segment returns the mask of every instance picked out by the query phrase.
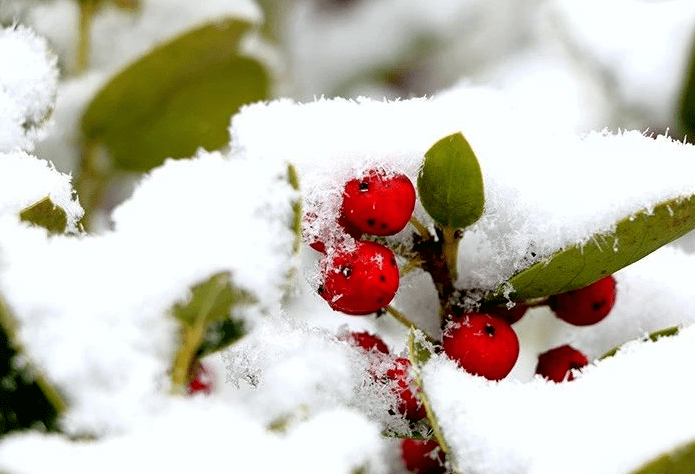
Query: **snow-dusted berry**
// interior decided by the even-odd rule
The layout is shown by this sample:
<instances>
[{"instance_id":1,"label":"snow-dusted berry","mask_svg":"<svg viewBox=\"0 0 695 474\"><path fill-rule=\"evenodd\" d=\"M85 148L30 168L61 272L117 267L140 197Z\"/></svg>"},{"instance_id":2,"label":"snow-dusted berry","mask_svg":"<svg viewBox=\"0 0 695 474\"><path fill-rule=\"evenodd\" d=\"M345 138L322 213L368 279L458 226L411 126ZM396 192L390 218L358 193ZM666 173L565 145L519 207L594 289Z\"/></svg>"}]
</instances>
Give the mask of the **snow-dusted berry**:
<instances>
[{"instance_id":1,"label":"snow-dusted berry","mask_svg":"<svg viewBox=\"0 0 695 474\"><path fill-rule=\"evenodd\" d=\"M326 254L328 246L341 245L344 241L349 236L358 241L362 237L362 233L351 224L345 220L344 216L339 216L337 224L334 228L328 229L324 232L325 236L318 237L313 234L304 238L310 247L320 253ZM304 221L305 229L310 227L316 223L318 217L313 213L307 213L304 217Z\"/></svg>"},{"instance_id":2,"label":"snow-dusted berry","mask_svg":"<svg viewBox=\"0 0 695 474\"><path fill-rule=\"evenodd\" d=\"M390 249L378 243L367 241L358 241L354 250L337 251L332 257L325 257L320 263L322 278L318 292L334 310L353 315L364 315L373 313L383 308L389 304L397 292L399 284L399 271L395 256Z\"/></svg>"},{"instance_id":3,"label":"snow-dusted berry","mask_svg":"<svg viewBox=\"0 0 695 474\"><path fill-rule=\"evenodd\" d=\"M445 327L442 343L444 353L466 371L475 375L479 375L491 380L500 380L507 376L514 366L519 355L519 342L517 336L509 323L499 317L481 313L466 313L457 317L452 317Z\"/></svg>"},{"instance_id":4,"label":"snow-dusted berry","mask_svg":"<svg viewBox=\"0 0 695 474\"><path fill-rule=\"evenodd\" d=\"M352 344L369 352L376 351L385 354L389 354L389 349L385 342L377 336L366 331L361 332L352 332L347 335L346 339Z\"/></svg>"},{"instance_id":5,"label":"snow-dusted berry","mask_svg":"<svg viewBox=\"0 0 695 474\"><path fill-rule=\"evenodd\" d=\"M414 186L408 177L402 174L388 175L383 172L372 170L361 178L348 181L345 186L341 211L341 216L358 231L366 234L383 236L392 235L400 231L408 224L414 209L416 196Z\"/></svg>"},{"instance_id":6,"label":"snow-dusted berry","mask_svg":"<svg viewBox=\"0 0 695 474\"><path fill-rule=\"evenodd\" d=\"M401 459L406 469L415 474L442 474L446 472L445 461L447 457L435 439L403 439L401 442Z\"/></svg>"},{"instance_id":7,"label":"snow-dusted berry","mask_svg":"<svg viewBox=\"0 0 695 474\"><path fill-rule=\"evenodd\" d=\"M401 357L394 359L393 367L387 370L386 375L389 379L396 382L395 393L397 397L397 410L413 423L426 417L426 410L416 395L419 390L410 374L411 362L406 358Z\"/></svg>"},{"instance_id":8,"label":"snow-dusted berry","mask_svg":"<svg viewBox=\"0 0 695 474\"><path fill-rule=\"evenodd\" d=\"M573 370L579 369L587 365L588 361L584 354L568 345L563 345L552 349L539 355L536 373L547 379L555 382L570 381L574 379Z\"/></svg>"},{"instance_id":9,"label":"snow-dusted berry","mask_svg":"<svg viewBox=\"0 0 695 474\"><path fill-rule=\"evenodd\" d=\"M208 395L212 393L214 387L213 380L213 375L210 370L202 363L198 362L194 366L191 371L193 375L190 379L187 392L190 395L201 393Z\"/></svg>"},{"instance_id":10,"label":"snow-dusted berry","mask_svg":"<svg viewBox=\"0 0 695 474\"><path fill-rule=\"evenodd\" d=\"M580 289L554 295L550 297L549 302L550 307L557 317L570 324L577 326L586 326L595 324L604 319L609 313L613 307L616 299L616 280L610 275L600 280Z\"/></svg>"}]
</instances>

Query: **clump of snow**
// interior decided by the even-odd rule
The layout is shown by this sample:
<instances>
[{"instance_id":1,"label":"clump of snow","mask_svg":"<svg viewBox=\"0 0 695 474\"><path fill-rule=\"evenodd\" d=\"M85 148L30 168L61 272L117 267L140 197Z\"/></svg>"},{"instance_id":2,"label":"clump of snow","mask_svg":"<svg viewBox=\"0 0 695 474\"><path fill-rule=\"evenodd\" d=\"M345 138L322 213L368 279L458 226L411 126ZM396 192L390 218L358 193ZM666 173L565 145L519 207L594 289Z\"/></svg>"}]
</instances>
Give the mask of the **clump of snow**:
<instances>
[{"instance_id":1,"label":"clump of snow","mask_svg":"<svg viewBox=\"0 0 695 474\"><path fill-rule=\"evenodd\" d=\"M286 168L201 152L197 157L186 161L169 161L146 177L131 199L114 212L115 231L83 237L57 236L48 239L44 230L25 227L9 220L0 221L0 248L2 252L0 288L19 325L19 337L29 356L67 398L70 409L62 421L67 432L103 433L122 432L155 409L159 400L168 390L167 374L177 346L179 326L168 313L173 304L186 299L190 288L220 271L230 271L233 283L253 296L259 303L236 313L237 317L254 318L278 309L292 265L291 201L297 196L285 179Z\"/></svg>"},{"instance_id":2,"label":"clump of snow","mask_svg":"<svg viewBox=\"0 0 695 474\"><path fill-rule=\"evenodd\" d=\"M589 366L574 381L558 384L538 378L526 383L509 380L493 382L466 373L444 356L435 356L422 369L423 383L450 450L450 458L458 471L474 474L572 473L622 474L632 471L654 458L695 438L695 412L690 401L695 393L687 375L695 344L695 329L690 327L682 330L678 336L663 338L655 342L636 342L624 347L616 356Z\"/></svg>"},{"instance_id":3,"label":"clump of snow","mask_svg":"<svg viewBox=\"0 0 695 474\"><path fill-rule=\"evenodd\" d=\"M0 445L0 469L18 474L55 472L55 466L70 466L70 471L78 474L98 472L113 473L133 471L138 472L227 472L231 469L241 472L304 474L351 474L362 468L366 474L385 474L387 470L383 458L383 446L378 427L354 411L338 409L322 412L285 433L271 432L247 415L242 408L231 406L220 401L198 400L166 400L162 412L134 428L131 433L89 442L71 441L59 435L47 435L36 432L17 433L6 437Z\"/></svg>"},{"instance_id":4,"label":"clump of snow","mask_svg":"<svg viewBox=\"0 0 695 474\"><path fill-rule=\"evenodd\" d=\"M32 30L19 25L0 29L0 152L9 152L17 149L32 151L35 142L43 133L43 125L54 104L58 77L57 58L51 53L45 40L37 36Z\"/></svg>"},{"instance_id":5,"label":"clump of snow","mask_svg":"<svg viewBox=\"0 0 695 474\"><path fill-rule=\"evenodd\" d=\"M599 132L578 136L553 127L527 109L514 109L506 103L504 94L473 87L460 87L435 97L395 101L320 99L304 104L283 100L244 107L231 121L232 150L242 150L252 159L288 160L297 166L307 205L305 210L334 228L344 183L368 169L378 167L405 173L414 182L426 151L440 138L460 130L468 139L481 164L485 188L485 212L481 219L466 230L460 249L458 287L493 289L516 272L562 248L587 242L595 235L610 233L618 221L662 201L695 193L695 186L688 178L695 170L695 148L661 136L653 139L636 132ZM414 214L426 223L431 222L419 204ZM406 229L390 241L408 240L411 230Z\"/></svg>"},{"instance_id":6,"label":"clump of snow","mask_svg":"<svg viewBox=\"0 0 695 474\"><path fill-rule=\"evenodd\" d=\"M63 209L67 215L67 231L77 232L77 224L84 212L73 194L70 176L59 172L48 163L22 151L8 153L0 153L0 216L12 215L19 220L19 213L24 209L38 202L48 196L54 204Z\"/></svg>"}]
</instances>

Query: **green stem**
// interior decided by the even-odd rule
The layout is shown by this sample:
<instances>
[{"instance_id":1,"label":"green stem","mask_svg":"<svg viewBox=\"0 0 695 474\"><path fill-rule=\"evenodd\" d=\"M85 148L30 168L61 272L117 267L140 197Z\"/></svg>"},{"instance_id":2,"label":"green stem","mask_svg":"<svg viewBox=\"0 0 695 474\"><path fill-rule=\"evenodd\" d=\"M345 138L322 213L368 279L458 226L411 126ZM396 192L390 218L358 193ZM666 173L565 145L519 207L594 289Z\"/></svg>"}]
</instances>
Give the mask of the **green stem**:
<instances>
[{"instance_id":1,"label":"green stem","mask_svg":"<svg viewBox=\"0 0 695 474\"><path fill-rule=\"evenodd\" d=\"M79 169L76 175L74 185L85 213L82 219L82 224L85 229L89 231L89 222L95 211L101 206L110 172L105 166L99 163L97 154L98 150L97 147L91 144L85 144L82 153Z\"/></svg>"},{"instance_id":2,"label":"green stem","mask_svg":"<svg viewBox=\"0 0 695 474\"><path fill-rule=\"evenodd\" d=\"M77 52L77 75L82 74L88 67L91 48L90 45L90 39L91 25L94 14L98 8L99 0L83 0L79 2L80 7L79 16L79 26Z\"/></svg>"},{"instance_id":3,"label":"green stem","mask_svg":"<svg viewBox=\"0 0 695 474\"><path fill-rule=\"evenodd\" d=\"M398 321L407 327L417 329L421 331L425 336L428 341L434 344L438 344L440 342L423 330L419 328L408 318L402 313L390 305L385 308L386 312L392 316Z\"/></svg>"},{"instance_id":4,"label":"green stem","mask_svg":"<svg viewBox=\"0 0 695 474\"><path fill-rule=\"evenodd\" d=\"M457 263L459 242L461 239L461 233L459 229L444 227L442 230L443 239L442 250L447 266L451 283L454 284L458 277Z\"/></svg>"},{"instance_id":5,"label":"green stem","mask_svg":"<svg viewBox=\"0 0 695 474\"><path fill-rule=\"evenodd\" d=\"M412 226L413 226L420 236L424 238L429 238L430 234L425 225L420 222L416 217L412 216L409 221Z\"/></svg>"},{"instance_id":6,"label":"green stem","mask_svg":"<svg viewBox=\"0 0 695 474\"><path fill-rule=\"evenodd\" d=\"M191 370L191 366L195 358L196 353L201 344L206 332L207 326L206 318L197 318L195 326L187 328L184 337L184 341L175 359L172 375L172 389L174 394L182 394L186 386Z\"/></svg>"}]
</instances>

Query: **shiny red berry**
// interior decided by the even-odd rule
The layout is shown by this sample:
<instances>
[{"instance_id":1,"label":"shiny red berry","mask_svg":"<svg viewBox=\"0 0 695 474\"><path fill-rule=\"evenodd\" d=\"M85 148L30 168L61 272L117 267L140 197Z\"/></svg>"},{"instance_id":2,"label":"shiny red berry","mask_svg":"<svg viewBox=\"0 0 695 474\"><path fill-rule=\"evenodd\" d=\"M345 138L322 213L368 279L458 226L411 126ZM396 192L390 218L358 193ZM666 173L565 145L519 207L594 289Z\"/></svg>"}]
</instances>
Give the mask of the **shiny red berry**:
<instances>
[{"instance_id":1,"label":"shiny red berry","mask_svg":"<svg viewBox=\"0 0 695 474\"><path fill-rule=\"evenodd\" d=\"M397 292L399 284L399 271L394 254L390 249L378 243L367 241L358 241L355 249L348 251L337 251L333 257L326 257L320 264L323 279L317 291L334 310L353 315L364 315L373 313L389 304Z\"/></svg>"},{"instance_id":2,"label":"shiny red berry","mask_svg":"<svg viewBox=\"0 0 695 474\"><path fill-rule=\"evenodd\" d=\"M547 379L555 382L570 381L574 379L573 370L582 368L588 364L588 360L584 354L568 345L563 345L552 349L539 355L536 373Z\"/></svg>"},{"instance_id":3,"label":"shiny red berry","mask_svg":"<svg viewBox=\"0 0 695 474\"><path fill-rule=\"evenodd\" d=\"M444 353L466 371L475 375L479 375L491 380L500 380L507 376L514 366L519 354L519 341L511 325L502 318L482 313L465 313L461 316L454 317L449 321L445 328L442 340L442 346Z\"/></svg>"},{"instance_id":4,"label":"shiny red berry","mask_svg":"<svg viewBox=\"0 0 695 474\"><path fill-rule=\"evenodd\" d=\"M388 175L383 172L372 170L361 178L348 181L345 186L341 211L341 216L358 231L366 234L384 236L396 234L408 224L414 209L416 196L414 186L408 177L402 174Z\"/></svg>"},{"instance_id":5,"label":"shiny red berry","mask_svg":"<svg viewBox=\"0 0 695 474\"><path fill-rule=\"evenodd\" d=\"M404 439L401 442L401 457L403 464L408 471L417 474L442 474L446 472L445 462L446 456L444 452L440 447L436 440Z\"/></svg>"},{"instance_id":6,"label":"shiny red berry","mask_svg":"<svg viewBox=\"0 0 695 474\"><path fill-rule=\"evenodd\" d=\"M399 412L413 423L426 417L426 410L415 394L420 390L415 384L410 374L411 363L408 358L395 358L393 367L387 370L386 375L389 379L396 382L396 387L395 391L398 401L397 408Z\"/></svg>"},{"instance_id":7,"label":"shiny red berry","mask_svg":"<svg viewBox=\"0 0 695 474\"><path fill-rule=\"evenodd\" d=\"M580 289L554 295L550 297L549 302L550 307L557 317L570 324L577 326L586 326L595 324L604 319L609 313L613 307L616 299L616 280L610 275L600 280Z\"/></svg>"},{"instance_id":8,"label":"shiny red berry","mask_svg":"<svg viewBox=\"0 0 695 474\"><path fill-rule=\"evenodd\" d=\"M385 354L389 354L389 350L387 345L381 338L366 331L361 332L352 332L345 338L350 342L356 346L360 347L369 352L376 351Z\"/></svg>"},{"instance_id":9,"label":"shiny red berry","mask_svg":"<svg viewBox=\"0 0 695 474\"><path fill-rule=\"evenodd\" d=\"M190 379L187 392L190 395L201 393L208 395L212 393L214 387L213 380L213 376L210 370L202 363L196 363L192 369L193 376Z\"/></svg>"}]
</instances>

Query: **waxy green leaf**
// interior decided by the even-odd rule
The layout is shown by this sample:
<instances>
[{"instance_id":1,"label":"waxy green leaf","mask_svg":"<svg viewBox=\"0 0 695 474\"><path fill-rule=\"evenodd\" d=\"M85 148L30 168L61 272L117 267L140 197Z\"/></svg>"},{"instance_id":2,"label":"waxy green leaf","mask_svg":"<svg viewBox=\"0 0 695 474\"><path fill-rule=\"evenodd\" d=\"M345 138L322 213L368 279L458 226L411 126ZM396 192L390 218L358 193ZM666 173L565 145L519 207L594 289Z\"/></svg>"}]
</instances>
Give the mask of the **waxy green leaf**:
<instances>
[{"instance_id":1,"label":"waxy green leaf","mask_svg":"<svg viewBox=\"0 0 695 474\"><path fill-rule=\"evenodd\" d=\"M645 211L619 221L613 234L596 235L584 245L577 245L564 249L516 274L508 281L513 287L513 292L509 295L512 300L527 300L551 295L584 287L631 264L695 228L695 195L687 198L670 200L656 205L652 211ZM501 301L508 284L502 284L486 301Z\"/></svg>"},{"instance_id":2,"label":"waxy green leaf","mask_svg":"<svg viewBox=\"0 0 695 474\"><path fill-rule=\"evenodd\" d=\"M444 228L458 229L467 227L478 220L482 216L484 205L483 178L478 161L471 147L460 132L439 140L426 153L423 165L418 175L417 184L420 201L425 209L438 225Z\"/></svg>"},{"instance_id":3,"label":"waxy green leaf","mask_svg":"<svg viewBox=\"0 0 695 474\"><path fill-rule=\"evenodd\" d=\"M62 208L53 203L49 196L46 197L34 204L24 209L20 213L21 220L47 229L50 233L61 234L66 232L68 223L67 214Z\"/></svg>"},{"instance_id":4,"label":"waxy green leaf","mask_svg":"<svg viewBox=\"0 0 695 474\"><path fill-rule=\"evenodd\" d=\"M183 158L192 156L198 148L217 149L229 142L228 126L231 117L242 105L268 98L268 76L263 66L256 60L240 55L239 47L241 38L251 27L250 23L232 18L225 18L187 33L157 48L115 76L97 95L87 108L82 120L82 128L88 150L100 145L108 150L116 168L131 171L145 171L161 164L166 157Z\"/></svg>"},{"instance_id":5,"label":"waxy green leaf","mask_svg":"<svg viewBox=\"0 0 695 474\"><path fill-rule=\"evenodd\" d=\"M638 469L631 472L630 474L692 474L695 466L695 441L684 444L671 452L665 453Z\"/></svg>"}]
</instances>

